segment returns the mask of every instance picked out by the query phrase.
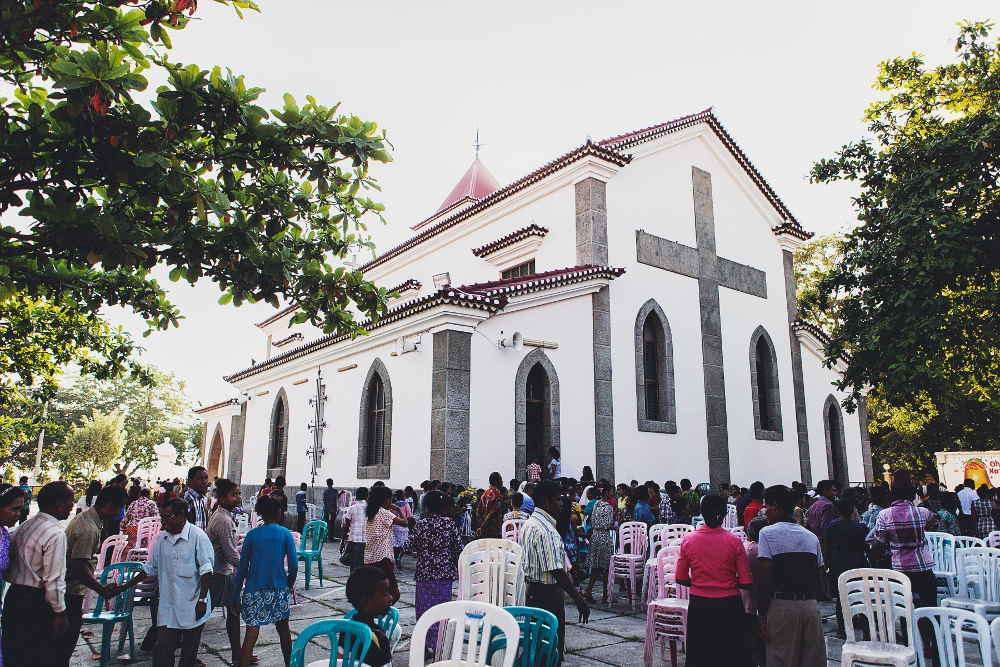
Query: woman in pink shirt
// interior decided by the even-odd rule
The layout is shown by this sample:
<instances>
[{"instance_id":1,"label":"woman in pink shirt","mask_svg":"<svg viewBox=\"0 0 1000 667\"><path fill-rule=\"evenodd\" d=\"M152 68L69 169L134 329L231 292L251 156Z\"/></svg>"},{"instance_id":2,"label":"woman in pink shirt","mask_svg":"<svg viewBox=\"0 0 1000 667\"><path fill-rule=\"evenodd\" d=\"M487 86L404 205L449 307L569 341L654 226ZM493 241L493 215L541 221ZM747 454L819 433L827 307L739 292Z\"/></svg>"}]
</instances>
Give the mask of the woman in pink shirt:
<instances>
[{"instance_id":1,"label":"woman in pink shirt","mask_svg":"<svg viewBox=\"0 0 1000 667\"><path fill-rule=\"evenodd\" d=\"M686 662L687 667L750 667L750 640L753 627L745 611L740 590L749 590L753 582L745 549L740 539L721 526L727 512L726 501L718 495L706 495L701 502L701 512L706 525L685 536L681 544L676 571L676 584L691 586L687 621Z\"/></svg>"}]
</instances>

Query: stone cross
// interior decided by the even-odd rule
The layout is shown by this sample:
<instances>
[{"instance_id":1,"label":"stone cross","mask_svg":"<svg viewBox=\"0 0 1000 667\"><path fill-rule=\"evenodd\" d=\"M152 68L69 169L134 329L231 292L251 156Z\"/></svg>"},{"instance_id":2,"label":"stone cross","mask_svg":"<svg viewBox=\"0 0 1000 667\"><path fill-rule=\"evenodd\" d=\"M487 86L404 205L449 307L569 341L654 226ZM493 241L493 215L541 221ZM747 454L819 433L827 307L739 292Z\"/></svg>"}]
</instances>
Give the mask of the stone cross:
<instances>
[{"instance_id":1,"label":"stone cross","mask_svg":"<svg viewBox=\"0 0 1000 667\"><path fill-rule=\"evenodd\" d=\"M710 483L714 489L722 482L730 481L729 448L721 330L719 287L724 287L766 299L766 276L763 271L717 256L711 178L710 173L692 166L693 193L696 234L696 248L691 247L637 230L636 235L637 261L641 263L698 280L701 323Z\"/></svg>"}]
</instances>

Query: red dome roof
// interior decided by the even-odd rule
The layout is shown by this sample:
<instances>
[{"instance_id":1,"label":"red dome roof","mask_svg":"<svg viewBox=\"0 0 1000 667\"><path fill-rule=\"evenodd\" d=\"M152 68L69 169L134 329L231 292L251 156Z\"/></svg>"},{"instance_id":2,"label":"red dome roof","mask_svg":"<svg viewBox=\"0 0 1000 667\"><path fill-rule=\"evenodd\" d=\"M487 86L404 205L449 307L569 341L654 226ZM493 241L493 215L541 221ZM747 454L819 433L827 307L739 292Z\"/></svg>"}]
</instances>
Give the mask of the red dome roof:
<instances>
[{"instance_id":1,"label":"red dome roof","mask_svg":"<svg viewBox=\"0 0 1000 667\"><path fill-rule=\"evenodd\" d=\"M477 158L437 211L439 213L460 201L467 198L478 200L483 198L500 189L500 185L479 159Z\"/></svg>"}]
</instances>

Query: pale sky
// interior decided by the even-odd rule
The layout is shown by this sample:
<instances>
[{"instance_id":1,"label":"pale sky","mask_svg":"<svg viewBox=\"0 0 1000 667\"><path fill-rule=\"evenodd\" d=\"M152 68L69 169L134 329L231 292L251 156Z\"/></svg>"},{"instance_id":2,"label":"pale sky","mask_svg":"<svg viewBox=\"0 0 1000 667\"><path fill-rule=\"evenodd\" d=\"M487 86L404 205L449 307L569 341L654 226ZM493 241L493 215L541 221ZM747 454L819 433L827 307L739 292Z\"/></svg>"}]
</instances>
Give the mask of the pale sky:
<instances>
[{"instance_id":1,"label":"pale sky","mask_svg":"<svg viewBox=\"0 0 1000 667\"><path fill-rule=\"evenodd\" d=\"M812 163L865 133L861 115L878 94L871 88L879 61L917 51L933 64L953 61L959 20L986 20L996 13L996 2L736 2L432 2L372 1L348 4L330 0L258 0L262 13L247 12L241 22L231 8L201 0L195 23L173 36L171 59L209 69L216 64L246 76L246 85L267 88L260 106L280 109L284 92L304 103L306 95L386 128L395 160L373 171L384 191L372 197L385 204L387 226L371 225L378 248L387 250L410 236L409 227L433 213L473 161L476 126L480 131L482 161L502 185L513 181L593 137L595 141L714 107L720 120L805 228L823 235L857 223L850 199L855 187L810 185L806 177ZM207 404L236 394L221 377L265 358L265 335L252 325L274 312L266 303L238 308L217 305L220 293L214 284L170 284L163 273L161 280L186 319L175 329L140 338L145 326L139 317L110 313L146 347L140 361L160 366L186 382L192 397Z\"/></svg>"}]
</instances>

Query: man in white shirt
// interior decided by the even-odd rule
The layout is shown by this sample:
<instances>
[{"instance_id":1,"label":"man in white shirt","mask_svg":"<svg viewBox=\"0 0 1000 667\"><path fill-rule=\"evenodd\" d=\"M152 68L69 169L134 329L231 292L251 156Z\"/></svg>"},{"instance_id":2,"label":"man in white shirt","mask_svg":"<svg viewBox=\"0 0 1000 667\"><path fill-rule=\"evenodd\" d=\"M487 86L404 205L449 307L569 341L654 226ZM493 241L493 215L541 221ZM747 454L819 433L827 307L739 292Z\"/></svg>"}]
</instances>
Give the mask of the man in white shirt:
<instances>
[{"instance_id":1,"label":"man in white shirt","mask_svg":"<svg viewBox=\"0 0 1000 667\"><path fill-rule=\"evenodd\" d=\"M3 576L10 585L4 602L6 610L2 618L2 652L8 667L47 665L58 664L59 643L53 640L64 635L68 628L65 601L65 585L67 543L61 522L67 519L74 506L74 491L66 482L50 482L41 489L37 498L39 512L30 518L12 534L9 550L9 565Z\"/></svg>"},{"instance_id":2,"label":"man in white shirt","mask_svg":"<svg viewBox=\"0 0 1000 667\"><path fill-rule=\"evenodd\" d=\"M356 491L356 500L355 504L347 508L344 513L344 525L342 535L340 551L342 555L341 563L350 567L352 572L358 567L364 565L365 531L367 501L369 490L365 487L359 487Z\"/></svg>"},{"instance_id":3,"label":"man in white shirt","mask_svg":"<svg viewBox=\"0 0 1000 667\"><path fill-rule=\"evenodd\" d=\"M964 488L957 494L960 504L961 514L958 518L962 535L971 536L975 536L975 520L971 515L971 509L972 503L978 499L978 495L975 490L975 482L971 479L964 479Z\"/></svg>"}]
</instances>

